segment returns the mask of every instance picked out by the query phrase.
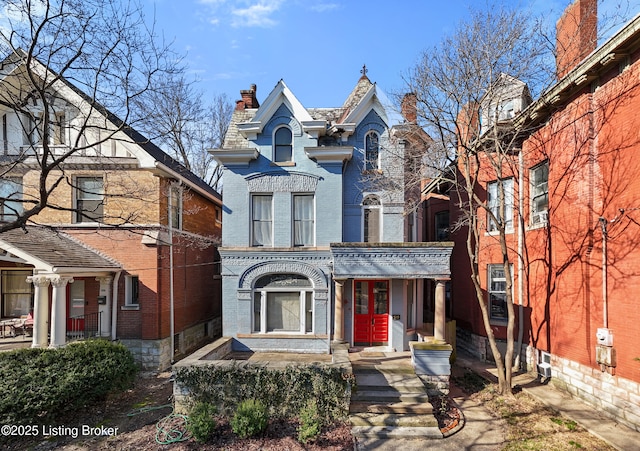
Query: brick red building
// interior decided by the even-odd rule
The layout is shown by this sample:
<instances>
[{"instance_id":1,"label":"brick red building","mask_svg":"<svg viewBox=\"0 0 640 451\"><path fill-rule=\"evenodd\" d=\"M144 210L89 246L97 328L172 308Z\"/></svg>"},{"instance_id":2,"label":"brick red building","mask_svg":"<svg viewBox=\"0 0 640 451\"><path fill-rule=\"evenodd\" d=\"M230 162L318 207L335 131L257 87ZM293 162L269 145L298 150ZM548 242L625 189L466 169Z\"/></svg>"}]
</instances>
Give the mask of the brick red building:
<instances>
[{"instance_id":1,"label":"brick red building","mask_svg":"<svg viewBox=\"0 0 640 451\"><path fill-rule=\"evenodd\" d=\"M31 219L25 229L16 229L0 234L0 319L8 324L29 315L33 316L33 347L56 347L76 338L99 336L121 341L132 350L144 370L162 370L169 366L175 355L186 353L204 341L220 336L222 330L220 263L217 247L221 238L221 197L216 191L164 152L103 108L82 109L92 101L64 79L58 79L48 88L56 97L55 121L47 143L33 131L25 134L23 116L42 118L43 105L36 97L25 107L0 106L5 161L21 160L21 164L2 170L0 181L0 222L12 222L25 208L22 200L37 199L38 180L42 173L36 159L46 150L53 156L64 155L79 142L83 149L71 153L50 173L50 180L61 180L50 196L50 206ZM17 53L0 64L0 89L9 89L19 83L21 59ZM78 126L87 123L102 123L102 128Z\"/></svg>"},{"instance_id":2,"label":"brick red building","mask_svg":"<svg viewBox=\"0 0 640 451\"><path fill-rule=\"evenodd\" d=\"M501 180L495 180L495 171L480 171L479 194L485 198L495 192L496 183L502 183L509 198L506 213L513 222L506 236L513 268L514 301L516 309L516 338L520 319L523 327L523 359L531 370L551 376L551 381L625 424L640 431L640 367L637 329L640 319L636 300L640 282L640 134L640 17L636 17L596 49L596 0L578 0L571 5L558 23L557 83L515 117L514 123L529 131L523 139L521 151L522 161L514 154L512 164L518 171L505 171ZM458 346L482 358L492 359L470 275L464 231L450 236L455 243L452 259L452 299L448 315L458 323ZM480 220L486 229L480 233L480 280L490 311L491 328L498 339L505 340L504 275L501 270L502 258L489 218ZM437 197L428 200L424 210L432 214L424 223L436 225L436 215L448 215L452 224L459 214L453 200L445 204ZM437 239L436 230L427 231L427 239ZM517 243L520 231L523 237L522 244Z\"/></svg>"}]
</instances>

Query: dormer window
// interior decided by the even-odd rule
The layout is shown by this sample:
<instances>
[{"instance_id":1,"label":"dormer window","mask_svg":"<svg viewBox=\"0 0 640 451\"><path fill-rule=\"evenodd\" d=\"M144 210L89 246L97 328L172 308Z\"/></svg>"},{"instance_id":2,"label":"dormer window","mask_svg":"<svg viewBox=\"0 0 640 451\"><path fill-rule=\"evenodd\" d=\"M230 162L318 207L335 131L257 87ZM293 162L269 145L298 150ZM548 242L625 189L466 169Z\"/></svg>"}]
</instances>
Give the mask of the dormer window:
<instances>
[{"instance_id":1,"label":"dormer window","mask_svg":"<svg viewBox=\"0 0 640 451\"><path fill-rule=\"evenodd\" d=\"M379 135L374 131L369 131L365 137L365 171L369 171L376 170L380 169L379 158Z\"/></svg>"},{"instance_id":2,"label":"dormer window","mask_svg":"<svg viewBox=\"0 0 640 451\"><path fill-rule=\"evenodd\" d=\"M283 163L292 162L293 153L292 150L292 133L290 129L286 127L279 127L274 134L274 163Z\"/></svg>"}]
</instances>

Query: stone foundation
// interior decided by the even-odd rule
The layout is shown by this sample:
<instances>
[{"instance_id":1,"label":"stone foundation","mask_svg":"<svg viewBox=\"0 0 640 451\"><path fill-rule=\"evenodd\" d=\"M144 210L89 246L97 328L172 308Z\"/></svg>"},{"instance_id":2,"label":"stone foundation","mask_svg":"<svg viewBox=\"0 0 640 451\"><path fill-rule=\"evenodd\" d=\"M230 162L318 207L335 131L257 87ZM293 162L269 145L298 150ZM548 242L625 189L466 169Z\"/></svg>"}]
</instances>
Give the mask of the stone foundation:
<instances>
[{"instance_id":1,"label":"stone foundation","mask_svg":"<svg viewBox=\"0 0 640 451\"><path fill-rule=\"evenodd\" d=\"M172 362L170 336L162 339L154 340L130 339L120 339L119 341L129 349L132 353L136 362L140 367L143 372L158 372L166 370L170 367ZM212 339L220 334L221 330L221 319L217 318L206 323L202 323L189 328L184 331L179 333L175 344L177 354L184 354L199 346L207 339Z\"/></svg>"}]
</instances>

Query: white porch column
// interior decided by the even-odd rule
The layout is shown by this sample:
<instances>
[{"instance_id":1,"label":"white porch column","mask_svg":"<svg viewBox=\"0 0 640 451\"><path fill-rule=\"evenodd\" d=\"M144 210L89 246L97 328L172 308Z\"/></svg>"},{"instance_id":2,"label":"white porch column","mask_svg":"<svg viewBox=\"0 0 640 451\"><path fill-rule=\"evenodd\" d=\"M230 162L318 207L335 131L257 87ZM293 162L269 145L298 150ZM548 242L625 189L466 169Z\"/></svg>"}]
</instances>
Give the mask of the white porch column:
<instances>
[{"instance_id":1,"label":"white porch column","mask_svg":"<svg viewBox=\"0 0 640 451\"><path fill-rule=\"evenodd\" d=\"M447 279L436 279L435 295L434 318L434 339L440 341L445 341L446 316L445 301L445 286Z\"/></svg>"},{"instance_id":2,"label":"white porch column","mask_svg":"<svg viewBox=\"0 0 640 451\"><path fill-rule=\"evenodd\" d=\"M27 277L27 281L34 284L34 303L33 322L34 320L32 343L31 347L35 348L42 347L46 347L48 339L49 299L48 289L50 281L46 276L38 275Z\"/></svg>"},{"instance_id":3,"label":"white porch column","mask_svg":"<svg viewBox=\"0 0 640 451\"><path fill-rule=\"evenodd\" d=\"M98 303L98 309L100 316L100 336L109 336L111 332L111 311L112 295L111 284L114 278L110 277L96 277L96 281L100 282L99 296L105 298L105 303Z\"/></svg>"},{"instance_id":4,"label":"white porch column","mask_svg":"<svg viewBox=\"0 0 640 451\"><path fill-rule=\"evenodd\" d=\"M55 276L51 278L51 283L53 287L51 329L51 342L49 347L54 348L64 346L66 342L66 325L67 313L66 306L67 302L66 295L66 289L67 283L73 283L73 277Z\"/></svg>"},{"instance_id":5,"label":"white porch column","mask_svg":"<svg viewBox=\"0 0 640 451\"><path fill-rule=\"evenodd\" d=\"M333 341L341 343L344 342L344 302L343 298L344 280L334 280L335 294L334 331Z\"/></svg>"}]
</instances>

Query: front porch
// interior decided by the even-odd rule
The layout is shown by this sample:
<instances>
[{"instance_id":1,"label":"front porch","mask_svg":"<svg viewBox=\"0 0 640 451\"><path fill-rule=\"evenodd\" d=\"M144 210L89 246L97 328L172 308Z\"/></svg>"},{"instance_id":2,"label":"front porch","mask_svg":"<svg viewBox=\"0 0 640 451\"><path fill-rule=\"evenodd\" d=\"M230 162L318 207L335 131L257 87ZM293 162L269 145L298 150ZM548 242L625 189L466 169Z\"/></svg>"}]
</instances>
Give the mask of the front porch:
<instances>
[{"instance_id":1,"label":"front porch","mask_svg":"<svg viewBox=\"0 0 640 451\"><path fill-rule=\"evenodd\" d=\"M6 336L7 330L14 335L31 331L31 347L62 347L70 340L112 335L112 320L113 301L117 296L113 281L122 270L121 266L74 240L65 234L46 227L28 226L25 230L19 229L5 232L0 235L0 290L1 294L0 319L4 323L1 336ZM17 327L21 320L28 317L30 323L28 328L24 325Z\"/></svg>"},{"instance_id":2,"label":"front porch","mask_svg":"<svg viewBox=\"0 0 640 451\"><path fill-rule=\"evenodd\" d=\"M411 342L426 334L427 327L434 340L442 342L446 341L445 289L446 283L450 278L450 258L454 243L439 242L435 243L331 243L331 251L334 264L333 272L335 300L333 342L346 342L353 346L385 346L388 351L409 351ZM425 323L424 313L424 289L433 289L434 311L433 323ZM434 280L433 288L424 283L425 279Z\"/></svg>"}]
</instances>

